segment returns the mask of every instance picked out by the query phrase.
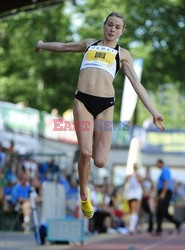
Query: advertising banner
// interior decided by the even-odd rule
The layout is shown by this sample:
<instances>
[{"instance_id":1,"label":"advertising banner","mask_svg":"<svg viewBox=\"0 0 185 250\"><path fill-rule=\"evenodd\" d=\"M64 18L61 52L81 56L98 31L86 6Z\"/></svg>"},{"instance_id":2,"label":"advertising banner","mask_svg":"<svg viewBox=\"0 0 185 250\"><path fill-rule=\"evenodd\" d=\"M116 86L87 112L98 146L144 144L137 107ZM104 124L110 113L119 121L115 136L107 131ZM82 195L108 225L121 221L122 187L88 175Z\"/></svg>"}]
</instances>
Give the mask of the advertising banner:
<instances>
[{"instance_id":1,"label":"advertising banner","mask_svg":"<svg viewBox=\"0 0 185 250\"><path fill-rule=\"evenodd\" d=\"M19 107L18 105L6 102L0 102L0 106L1 128L10 131L27 134L35 136L39 136L39 111L35 109L24 107Z\"/></svg>"},{"instance_id":2,"label":"advertising banner","mask_svg":"<svg viewBox=\"0 0 185 250\"><path fill-rule=\"evenodd\" d=\"M146 153L155 154L167 153L174 154L184 154L185 156L185 130L176 130L170 129L172 130L166 130L162 132L156 129L151 129L146 130L143 128L135 127L133 130L133 135L132 133L133 138L135 136L139 138L141 145L141 150Z\"/></svg>"}]
</instances>

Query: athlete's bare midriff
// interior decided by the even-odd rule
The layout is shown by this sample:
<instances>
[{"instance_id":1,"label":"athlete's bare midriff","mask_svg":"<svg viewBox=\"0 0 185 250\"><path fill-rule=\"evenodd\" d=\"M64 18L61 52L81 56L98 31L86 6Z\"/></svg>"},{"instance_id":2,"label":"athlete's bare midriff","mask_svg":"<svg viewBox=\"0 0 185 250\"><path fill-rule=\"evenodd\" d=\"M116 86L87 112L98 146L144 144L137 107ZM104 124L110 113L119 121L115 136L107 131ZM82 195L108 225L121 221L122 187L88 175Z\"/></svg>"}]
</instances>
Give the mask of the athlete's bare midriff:
<instances>
[{"instance_id":1,"label":"athlete's bare midriff","mask_svg":"<svg viewBox=\"0 0 185 250\"><path fill-rule=\"evenodd\" d=\"M80 72L78 80L77 89L78 90L85 93L97 96L106 97L111 97L115 95L115 92L113 84L113 79L111 75L107 72L104 70L99 69L95 68L85 68L87 69L82 69Z\"/></svg>"}]
</instances>

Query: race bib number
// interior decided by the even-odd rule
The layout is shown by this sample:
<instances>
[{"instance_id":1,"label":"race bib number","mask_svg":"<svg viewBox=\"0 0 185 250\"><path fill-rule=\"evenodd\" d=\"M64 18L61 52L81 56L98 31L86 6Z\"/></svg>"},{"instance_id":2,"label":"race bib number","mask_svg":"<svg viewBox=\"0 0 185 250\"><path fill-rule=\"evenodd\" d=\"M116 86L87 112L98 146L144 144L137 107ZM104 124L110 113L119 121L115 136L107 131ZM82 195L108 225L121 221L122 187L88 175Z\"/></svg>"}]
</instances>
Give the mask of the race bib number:
<instances>
[{"instance_id":1,"label":"race bib number","mask_svg":"<svg viewBox=\"0 0 185 250\"><path fill-rule=\"evenodd\" d=\"M107 48L99 46L93 46L91 47L90 47L87 53L86 60L89 61L100 61L106 63L104 64L112 65L114 63L115 57L117 53L117 51L113 49L107 47Z\"/></svg>"}]
</instances>

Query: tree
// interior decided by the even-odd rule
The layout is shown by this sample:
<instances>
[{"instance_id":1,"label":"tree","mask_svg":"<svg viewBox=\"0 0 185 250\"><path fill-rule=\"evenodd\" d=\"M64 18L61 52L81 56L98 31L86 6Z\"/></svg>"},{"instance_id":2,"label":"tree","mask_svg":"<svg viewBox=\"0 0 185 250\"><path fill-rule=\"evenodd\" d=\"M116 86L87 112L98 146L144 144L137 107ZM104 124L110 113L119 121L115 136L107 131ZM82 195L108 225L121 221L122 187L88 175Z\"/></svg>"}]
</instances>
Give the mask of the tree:
<instances>
[{"instance_id":1,"label":"tree","mask_svg":"<svg viewBox=\"0 0 185 250\"><path fill-rule=\"evenodd\" d=\"M147 1L130 0L127 4L126 9L128 14L129 28L134 39L139 42L144 46L149 45L151 49L145 61L143 77L143 81L149 89L154 89L158 86L167 82L172 82L184 90L185 90L184 84L185 78L183 71L183 66L185 62L184 45L185 20L184 16L185 6L185 0L168 0L166 1L162 0L151 1L149 5Z\"/></svg>"},{"instance_id":2,"label":"tree","mask_svg":"<svg viewBox=\"0 0 185 250\"><path fill-rule=\"evenodd\" d=\"M82 55L78 54L70 55L46 52L38 54L33 51L37 40L52 41L72 41L72 33L70 27L70 18L64 11L64 4L60 4L60 8L52 8L45 11L37 11L33 13L22 13L10 19L4 20L0 23L2 48L0 51L0 71L1 75L0 84L0 99L6 101L15 102L24 101L26 105L42 110L51 111L52 108L58 108L61 113L70 107L72 107L72 98L74 94L77 78L79 68L78 67Z\"/></svg>"},{"instance_id":3,"label":"tree","mask_svg":"<svg viewBox=\"0 0 185 250\"><path fill-rule=\"evenodd\" d=\"M151 91L150 95L152 99L153 102L157 108L157 109L161 111L165 118L164 122L167 129L171 129L175 128L184 129L185 119L184 115L182 115L184 112L185 105L185 101L184 97L180 92L176 86L172 84L166 84L159 86L154 95ZM138 117L139 117L138 121L138 125L140 126L142 125L144 120L148 119L150 116L149 112L144 108L143 103L142 105L140 100L138 103L137 111L138 109Z\"/></svg>"},{"instance_id":4,"label":"tree","mask_svg":"<svg viewBox=\"0 0 185 250\"><path fill-rule=\"evenodd\" d=\"M64 41L68 42L77 39L83 39L89 37L100 39L102 35L103 22L108 14L113 11L117 11L125 14L127 27L123 35L119 40L119 44L129 50L134 58L140 57L144 59L144 65L142 79L142 84L150 91L155 94L159 87L167 83L172 83L181 90L185 89L184 85L185 77L183 70L183 65L185 64L184 47L184 33L185 24L184 20L185 0L158 0L152 1L148 5L148 1L128 0L108 0L104 1L94 0L76 0L74 5L67 5L68 13L66 11L67 0L57 7L31 13L22 13L10 19L4 19L0 24L0 41L1 45L0 52L0 100L13 102L24 101L26 105L42 110L49 111L54 108L59 109L60 114L73 105L72 101L75 91L80 64L83 55L81 53L65 54L45 52L38 54L34 52L34 47L37 40L52 41ZM119 120L124 76L120 74L115 81L116 96L115 115L115 120ZM81 19L81 26L73 22L75 14Z\"/></svg>"}]
</instances>

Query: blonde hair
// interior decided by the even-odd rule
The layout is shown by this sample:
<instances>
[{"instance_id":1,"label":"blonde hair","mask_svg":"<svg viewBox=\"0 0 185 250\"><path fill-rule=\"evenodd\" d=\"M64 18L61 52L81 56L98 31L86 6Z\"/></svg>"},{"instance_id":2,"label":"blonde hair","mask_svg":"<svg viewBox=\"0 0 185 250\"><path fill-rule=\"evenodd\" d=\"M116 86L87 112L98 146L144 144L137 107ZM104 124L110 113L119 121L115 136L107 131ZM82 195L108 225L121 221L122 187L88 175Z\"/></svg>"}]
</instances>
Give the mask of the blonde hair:
<instances>
[{"instance_id":1,"label":"blonde hair","mask_svg":"<svg viewBox=\"0 0 185 250\"><path fill-rule=\"evenodd\" d=\"M105 25L109 17L114 16L119 18L122 19L123 23L123 30L124 30L126 26L126 22L124 16L121 14L117 12L111 12L106 18L104 22L104 26Z\"/></svg>"}]
</instances>

